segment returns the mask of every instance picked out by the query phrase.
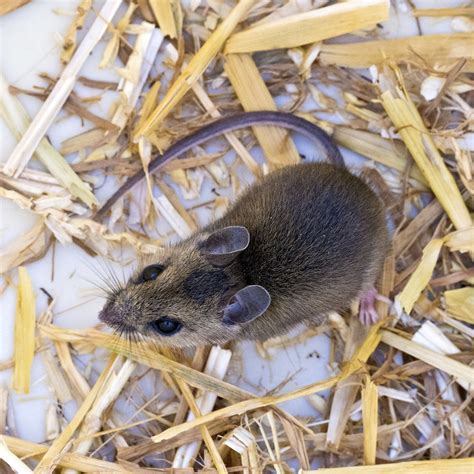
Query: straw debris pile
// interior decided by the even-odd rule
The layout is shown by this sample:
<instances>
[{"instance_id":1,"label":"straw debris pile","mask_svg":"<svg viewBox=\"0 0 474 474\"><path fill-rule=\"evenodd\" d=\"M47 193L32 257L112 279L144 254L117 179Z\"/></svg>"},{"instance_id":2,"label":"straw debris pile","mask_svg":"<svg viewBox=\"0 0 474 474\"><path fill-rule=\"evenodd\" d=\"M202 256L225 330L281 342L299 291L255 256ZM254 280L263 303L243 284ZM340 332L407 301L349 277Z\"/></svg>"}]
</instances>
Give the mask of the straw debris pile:
<instances>
[{"instance_id":1,"label":"straw debris pile","mask_svg":"<svg viewBox=\"0 0 474 474\"><path fill-rule=\"evenodd\" d=\"M59 77L42 76L44 86L21 91L0 77L0 114L19 142L0 170L0 196L38 215L38 223L1 252L2 286L17 285L17 299L14 358L0 363L1 370L12 370L12 388L0 388L0 460L18 472L104 472L155 472L152 468L192 473L192 467L208 472L291 472L291 465L307 472L318 462L324 472L467 472L472 465L473 434L472 399L474 376L472 339L474 332L474 233L470 206L474 190L473 141L473 8L413 9L409 2L378 0L327 1L225 0L107 1L99 6L90 0L80 1L60 52L65 67ZM257 179L270 170L302 160L289 134L277 128L260 127L226 135L216 152L201 148L147 179L138 190L115 204L106 223L94 222L90 216L99 203L97 191L104 178L115 187L172 143L214 119L240 111L280 109L293 112L325 128L338 144L365 157L356 170L372 184L385 202L392 231L392 248L378 285L380 322L368 330L355 319L356 306L345 314L331 314L326 325L310 329L295 340L284 338L259 344L262 355L320 332L330 336L332 378L282 394L257 396L224 381L234 347L199 348L194 355L160 350L154 344L121 341L100 327L76 331L54 326L54 299L41 315L35 314L35 296L43 282L30 279L26 264L42 258L52 243L74 243L92 255L115 259L125 249L140 257L152 254L171 237L184 238L221 213L247 182L241 179L242 172ZM6 421L9 392L29 393L30 371L35 355L44 364L56 401L47 418L47 442L40 445L17 438ZM383 26L389 15L407 18L451 17L451 32L386 39ZM88 126L55 149L47 139L47 130L55 120L64 115L78 116ZM82 76L81 68L100 42L106 43L99 65L117 72L117 82ZM314 417L295 418L276 404L304 396L314 405ZM103 117L90 110L105 91L116 91L115 103ZM26 93L45 101L32 120L19 100ZM78 356L94 357L102 362L97 377L86 374ZM216 191L211 199L191 207L190 200L199 200L204 180L211 180ZM146 374L161 388L145 401L139 383ZM66 420L56 408L72 401L78 405L73 417ZM263 165L250 150L260 145L266 160ZM86 98L74 90L79 82L91 92ZM134 413L125 419L120 408L125 402ZM13 8L27 2L9 2Z\"/></svg>"}]
</instances>

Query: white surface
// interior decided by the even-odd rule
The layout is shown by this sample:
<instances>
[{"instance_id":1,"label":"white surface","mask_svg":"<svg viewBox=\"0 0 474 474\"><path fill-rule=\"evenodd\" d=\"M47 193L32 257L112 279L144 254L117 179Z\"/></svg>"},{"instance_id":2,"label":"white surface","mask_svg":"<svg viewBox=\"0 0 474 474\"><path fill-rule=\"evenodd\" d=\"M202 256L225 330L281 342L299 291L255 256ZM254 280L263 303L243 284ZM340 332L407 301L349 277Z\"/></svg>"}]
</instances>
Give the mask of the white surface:
<instances>
[{"instance_id":1,"label":"white surface","mask_svg":"<svg viewBox=\"0 0 474 474\"><path fill-rule=\"evenodd\" d=\"M73 12L78 1L36 1L0 19L1 42L0 46L1 70L11 84L30 89L36 84L44 83L36 76L40 71L55 76L62 70L59 60L60 35L66 31L72 17L54 13L54 8ZM94 288L86 279L96 279L87 265L98 265L75 245L63 246L58 244L55 249L54 266L52 249L43 259L27 266L37 295L37 315L46 309L46 296L38 289L43 286L56 300L54 311L54 324L71 328L85 328L95 324L102 301L90 295ZM256 393L264 393L265 388L270 390L292 375L296 374L279 392L284 392L327 377L328 337L322 336L309 340L301 346L279 351L271 361L260 359L251 343L241 343L239 353L244 354L244 373L240 374L239 356L234 358L230 373L231 381L239 379L239 384ZM41 360L36 356L32 374L32 393L27 396L17 396L11 389L11 371L0 372L0 383L10 388L11 413L9 419L14 435L39 442L45 441L45 413L51 401ZM35 217L27 212L21 211L10 201L1 201L1 219L0 238L2 247L32 226ZM10 359L13 354L13 333L15 302L15 289L10 285L0 297L1 312L0 323L0 362ZM87 122L83 126L78 119L65 119L60 116L47 134L56 147L65 139L91 127ZM91 78L118 80L111 71L98 70L97 64L103 42L84 66L83 74ZM393 20L384 30L388 35L403 35L416 34L415 21L405 18ZM3 162L15 147L15 141L4 124L0 121L1 144L0 158ZM285 405L292 414L316 416L316 412L304 398ZM443 32L450 20L432 19L421 19L422 31ZM19 98L33 117L40 105L40 101L22 96ZM108 92L100 104L94 106L94 112L105 115L112 96ZM311 158L311 151L301 140L297 140L301 152ZM95 95L98 91L76 87L81 96ZM442 6L437 2L416 2L418 6ZM73 404L65 409L68 417L74 409ZM454 6L463 2L441 2ZM316 350L320 358L312 356ZM207 183L207 193L212 185ZM11 274L16 280L16 270Z\"/></svg>"}]
</instances>

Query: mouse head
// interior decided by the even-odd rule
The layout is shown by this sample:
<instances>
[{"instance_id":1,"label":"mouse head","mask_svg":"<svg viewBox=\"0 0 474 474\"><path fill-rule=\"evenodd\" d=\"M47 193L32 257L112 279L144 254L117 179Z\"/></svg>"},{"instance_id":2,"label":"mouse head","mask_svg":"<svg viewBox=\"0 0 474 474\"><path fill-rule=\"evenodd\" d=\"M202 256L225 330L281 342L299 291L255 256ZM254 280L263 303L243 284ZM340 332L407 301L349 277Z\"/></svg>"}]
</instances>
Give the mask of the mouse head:
<instances>
[{"instance_id":1,"label":"mouse head","mask_svg":"<svg viewBox=\"0 0 474 474\"><path fill-rule=\"evenodd\" d=\"M108 295L107 302L99 315L100 319L120 332L138 334L156 339L159 344L177 347L192 347L204 344L222 344L237 337L242 327L262 315L270 304L270 295L262 286L246 284L239 257L249 247L250 235L246 227L232 226L222 228L210 233L199 233L187 240L164 250L162 254L135 274L122 289Z\"/></svg>"}]
</instances>

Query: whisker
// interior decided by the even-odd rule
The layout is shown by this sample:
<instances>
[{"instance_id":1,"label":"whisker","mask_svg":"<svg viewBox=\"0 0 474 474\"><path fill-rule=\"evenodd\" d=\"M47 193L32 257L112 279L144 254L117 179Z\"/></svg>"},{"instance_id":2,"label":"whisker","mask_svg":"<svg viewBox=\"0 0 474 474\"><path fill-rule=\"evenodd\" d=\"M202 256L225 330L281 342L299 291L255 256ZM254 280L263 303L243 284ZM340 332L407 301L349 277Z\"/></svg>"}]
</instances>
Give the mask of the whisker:
<instances>
[{"instance_id":1,"label":"whisker","mask_svg":"<svg viewBox=\"0 0 474 474\"><path fill-rule=\"evenodd\" d=\"M96 265L91 264L90 262L86 262L86 266L93 272L103 285L94 284L94 285L102 288L108 296L115 296L122 291L126 284L126 280L124 277L124 281L121 281L111 265L107 260L103 259L102 260L96 261Z\"/></svg>"},{"instance_id":2,"label":"whisker","mask_svg":"<svg viewBox=\"0 0 474 474\"><path fill-rule=\"evenodd\" d=\"M112 270L110 266L106 260L105 260L101 262L102 264L102 270L110 285L112 289L113 288L114 292L117 292L120 285L117 283L115 275Z\"/></svg>"},{"instance_id":3,"label":"whisker","mask_svg":"<svg viewBox=\"0 0 474 474\"><path fill-rule=\"evenodd\" d=\"M123 286L122 283L118 277L118 276L114 270L110 262L106 261L104 263L109 275L111 280L116 287L116 288L120 288Z\"/></svg>"},{"instance_id":4,"label":"whisker","mask_svg":"<svg viewBox=\"0 0 474 474\"><path fill-rule=\"evenodd\" d=\"M84 261L85 266L95 275L102 284L102 285L97 282L92 281L84 277L81 278L86 281L103 290L107 294L111 293L116 295L118 288L112 284L111 280L107 276L100 267L94 265L88 261Z\"/></svg>"},{"instance_id":5,"label":"whisker","mask_svg":"<svg viewBox=\"0 0 474 474\"><path fill-rule=\"evenodd\" d=\"M82 278L84 281L92 285L96 289L88 289L88 294L89 292L92 294L101 298L106 298L111 295L110 294L110 288L107 287L96 281L86 278ZM98 292L95 290L99 290Z\"/></svg>"}]
</instances>

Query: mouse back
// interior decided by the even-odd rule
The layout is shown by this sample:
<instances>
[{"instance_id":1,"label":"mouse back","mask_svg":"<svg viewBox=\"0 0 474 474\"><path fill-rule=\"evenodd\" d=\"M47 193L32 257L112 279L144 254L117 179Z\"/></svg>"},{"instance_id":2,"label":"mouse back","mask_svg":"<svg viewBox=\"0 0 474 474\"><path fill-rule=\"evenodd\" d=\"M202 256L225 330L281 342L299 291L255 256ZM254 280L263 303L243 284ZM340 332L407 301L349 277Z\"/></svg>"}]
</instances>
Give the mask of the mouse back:
<instances>
[{"instance_id":1,"label":"mouse back","mask_svg":"<svg viewBox=\"0 0 474 474\"><path fill-rule=\"evenodd\" d=\"M251 237L249 248L239 257L245 273L244 278L267 289L272 297L272 322L261 318L253 323L252 334L274 332L271 327L276 323L285 330L293 327L292 315L297 313L302 320L314 320L330 311L340 311L348 307L351 301L373 284L379 273L388 248L388 237L384 210L380 200L363 181L346 170L323 163L306 163L278 170L247 190L224 217L210 226L210 230L224 226L237 224L247 228ZM261 332L255 329L258 325L262 326Z\"/></svg>"}]
</instances>

